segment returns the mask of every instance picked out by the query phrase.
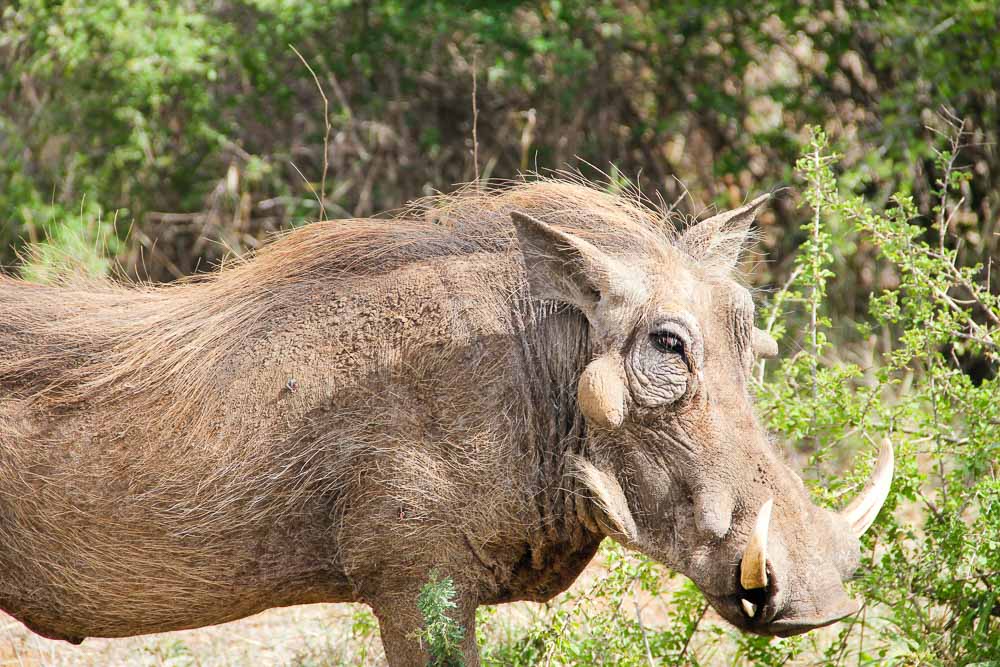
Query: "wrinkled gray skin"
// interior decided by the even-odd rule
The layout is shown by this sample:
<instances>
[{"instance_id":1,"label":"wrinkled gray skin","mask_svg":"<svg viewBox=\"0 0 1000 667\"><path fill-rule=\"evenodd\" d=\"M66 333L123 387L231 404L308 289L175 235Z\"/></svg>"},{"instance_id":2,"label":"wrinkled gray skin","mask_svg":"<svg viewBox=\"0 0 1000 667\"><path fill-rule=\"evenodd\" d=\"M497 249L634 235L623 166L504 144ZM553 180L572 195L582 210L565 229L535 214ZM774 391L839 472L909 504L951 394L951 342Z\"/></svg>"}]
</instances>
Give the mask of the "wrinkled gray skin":
<instances>
[{"instance_id":1,"label":"wrinkled gray skin","mask_svg":"<svg viewBox=\"0 0 1000 667\"><path fill-rule=\"evenodd\" d=\"M276 241L274 251L209 281L155 291L42 287L0 280L0 545L0 607L42 635L77 642L88 636L123 636L215 624L277 606L355 600L372 605L391 665L423 665L427 658L413 634L421 625L415 599L432 571L454 578L467 665L478 665L474 626L476 606L518 600L546 601L572 584L607 535L689 576L723 617L744 631L785 636L830 623L857 609L840 584L858 565L859 544L837 515L812 504L798 476L781 461L754 415L749 389L754 305L748 291L726 276L760 201L744 209L699 223L677 243L641 241L602 248L599 234L585 242L551 212L513 216L517 241L505 251L429 256L363 273L344 272L324 287L322 270L310 268L308 289L276 278L290 258L322 244L323 222ZM739 562L759 510L768 499L775 501L768 550L769 588L755 599L762 609L752 622L740 608ZM234 325L228 298L247 302L257 284L267 284L268 307ZM231 327L216 338L227 354L211 355L207 343L183 347L215 326ZM684 350L658 350L651 335L666 333L681 341ZM107 327L118 327L129 346L100 342Z\"/></svg>"}]
</instances>

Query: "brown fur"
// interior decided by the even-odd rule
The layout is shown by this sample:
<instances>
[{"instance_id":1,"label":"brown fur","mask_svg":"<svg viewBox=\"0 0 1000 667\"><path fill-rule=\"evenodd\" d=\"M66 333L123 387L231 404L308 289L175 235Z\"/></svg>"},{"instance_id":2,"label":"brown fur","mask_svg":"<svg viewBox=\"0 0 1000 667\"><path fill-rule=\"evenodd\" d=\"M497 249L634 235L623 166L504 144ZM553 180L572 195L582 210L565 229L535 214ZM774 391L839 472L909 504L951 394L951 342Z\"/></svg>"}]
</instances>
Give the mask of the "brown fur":
<instances>
[{"instance_id":1,"label":"brown fur","mask_svg":"<svg viewBox=\"0 0 1000 667\"><path fill-rule=\"evenodd\" d=\"M722 463L724 473L692 471L683 454L664 460L647 451L653 437L668 447L684 438L661 430L660 421L687 425L716 442L720 432L704 411L646 414L638 403L620 433L587 428L576 404L576 381L601 345L628 349L628 332L663 304L680 303L678 295L662 298L661 273L714 296L716 312L698 296L689 308L706 332L708 382L731 382L711 369L744 353L750 333L738 316L727 333L730 295L744 292L725 276L745 235L719 225L705 238L677 236L661 215L632 198L607 194L578 183L545 180L421 201L394 218L316 223L288 233L254 257L208 277L158 287L79 282L47 287L0 277L0 607L44 635L74 640L89 636L120 636L225 622L273 606L319 601L365 601L376 609L391 663L418 664L425 659L411 632L420 624L414 597L432 569L456 578L469 663L476 662L471 615L477 605L517 599L546 600L569 585L608 532L689 573L687 548L665 547L651 512L684 511L682 494L746 474ZM525 243L510 224L511 212L523 212L641 270L656 301L593 311L529 299L521 256ZM691 574L728 618L728 572L741 547L763 488L744 479L729 486L738 510L717 549L720 569ZM769 489L785 494L775 507L795 527L813 511L790 473L763 441L747 445ZM741 387L723 404L758 432ZM642 462L670 473L651 488Z\"/></svg>"}]
</instances>

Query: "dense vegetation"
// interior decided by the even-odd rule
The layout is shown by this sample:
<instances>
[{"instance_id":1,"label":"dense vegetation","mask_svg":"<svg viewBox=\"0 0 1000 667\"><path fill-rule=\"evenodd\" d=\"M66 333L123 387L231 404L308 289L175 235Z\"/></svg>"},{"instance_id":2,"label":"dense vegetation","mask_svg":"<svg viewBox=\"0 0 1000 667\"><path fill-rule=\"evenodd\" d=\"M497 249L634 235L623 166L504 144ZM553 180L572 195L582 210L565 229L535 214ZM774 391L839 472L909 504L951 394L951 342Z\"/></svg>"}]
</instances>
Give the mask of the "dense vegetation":
<instances>
[{"instance_id":1,"label":"dense vegetation","mask_svg":"<svg viewBox=\"0 0 1000 667\"><path fill-rule=\"evenodd\" d=\"M761 414L814 482L815 495L835 507L856 490L882 434L897 444L899 472L888 507L865 542L868 564L853 587L868 601L863 613L827 632L771 641L745 636L709 621L698 590L660 567L610 546L603 553L610 575L513 626L489 609L481 617L484 659L491 664L713 663L745 659L765 664L966 664L1000 659L1000 299L1000 272L991 264L1000 254L1000 4L975 0L911 2L687 2L550 0L536 3L294 1L15 0L0 10L0 259L11 271L44 281L68 265L160 281L211 268L228 255L256 248L272 231L318 218L373 214L461 181L569 168L619 188L628 178L651 198L657 192L681 215L734 205L759 192L786 186L775 209L763 218L758 262L747 262L747 278L759 291L760 320L781 340L783 359L760 366L757 391ZM640 611L655 598L670 602L667 620L653 622ZM354 625L361 635L375 628L362 614ZM446 615L446 594L426 601ZM456 631L440 618L444 645Z\"/></svg>"}]
</instances>

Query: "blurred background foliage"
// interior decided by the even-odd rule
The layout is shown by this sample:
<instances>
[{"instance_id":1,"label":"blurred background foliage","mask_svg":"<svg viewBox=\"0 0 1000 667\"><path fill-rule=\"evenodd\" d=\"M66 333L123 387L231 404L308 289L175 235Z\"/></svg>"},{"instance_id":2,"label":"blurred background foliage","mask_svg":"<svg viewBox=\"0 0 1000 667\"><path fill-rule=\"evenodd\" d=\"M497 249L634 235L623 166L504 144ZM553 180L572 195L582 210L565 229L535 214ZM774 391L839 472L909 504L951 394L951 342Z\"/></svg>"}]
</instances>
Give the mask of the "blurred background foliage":
<instances>
[{"instance_id":1,"label":"blurred background foliage","mask_svg":"<svg viewBox=\"0 0 1000 667\"><path fill-rule=\"evenodd\" d=\"M1000 254L1000 3L978 0L830 2L758 1L546 0L541 2L220 0L7 0L0 14L0 265L31 280L49 280L69 269L162 282L216 267L229 255L255 249L275 231L325 217L370 216L464 181L567 169L614 184L626 179L682 216L737 205L762 191L780 190L776 204L760 220L761 240L746 268L749 283L760 289L761 321L780 337L785 360L760 367L760 413L833 506L856 489L866 470L846 471L854 454L889 433L898 444L901 466L889 515L865 544L871 556L856 587L871 603L861 618L806 639L766 642L711 624L699 594L642 559L606 549L607 579L534 615L526 629L499 628L493 611L483 613L484 658L492 664L600 664L614 656L624 664L748 662L767 664L957 664L1000 659L1000 391L998 385ZM666 597L668 618L656 628L642 625L639 598Z\"/></svg>"},{"instance_id":2,"label":"blurred background foliage","mask_svg":"<svg viewBox=\"0 0 1000 667\"><path fill-rule=\"evenodd\" d=\"M953 222L965 254L996 254L1000 167L997 145L1000 74L1000 4L973 0L933 2L671 2L558 0L549 2L361 1L195 0L15 0L2 10L0 41L0 261L10 266L19 244L44 240L72 247L66 227L116 257L130 274L164 281L215 265L225 253L253 248L271 231L321 217L316 201L325 159L329 166L323 208L329 217L367 216L475 177L472 144L474 72L477 86L479 175L508 178L532 169L618 170L689 215L740 202L751 194L793 183L792 169L810 124L822 125L841 154L844 186L877 202L897 191L911 192L921 213L930 215L938 171L931 148L942 108L962 116L968 133L958 164L972 174L965 186L966 205ZM765 220L764 247L770 263L756 268L758 284L780 283L798 243L796 197L792 190ZM843 238L836 249L845 270L830 295L848 316L869 291L894 277L873 273L871 251ZM310 64L328 99L329 140L324 152L324 104L311 74L290 45Z\"/></svg>"}]
</instances>

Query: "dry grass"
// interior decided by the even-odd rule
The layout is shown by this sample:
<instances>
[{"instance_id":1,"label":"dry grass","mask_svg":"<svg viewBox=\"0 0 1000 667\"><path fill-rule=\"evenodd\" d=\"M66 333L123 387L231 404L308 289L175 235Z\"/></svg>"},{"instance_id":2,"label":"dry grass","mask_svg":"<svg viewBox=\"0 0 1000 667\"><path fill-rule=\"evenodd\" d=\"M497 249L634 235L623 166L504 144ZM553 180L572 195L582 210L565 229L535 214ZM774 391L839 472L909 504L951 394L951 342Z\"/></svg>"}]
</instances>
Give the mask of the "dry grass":
<instances>
[{"instance_id":1,"label":"dry grass","mask_svg":"<svg viewBox=\"0 0 1000 667\"><path fill-rule=\"evenodd\" d=\"M375 635L359 640L352 637L352 619L361 606L342 604L322 604L270 610L243 620L196 630L166 633L123 639L88 639L78 646L41 638L10 617L4 616L0 634L0 667L103 667L112 665L154 667L233 667L247 665L283 665L299 667L323 667L327 665L356 664L367 646L368 664L382 664L381 647Z\"/></svg>"}]
</instances>

